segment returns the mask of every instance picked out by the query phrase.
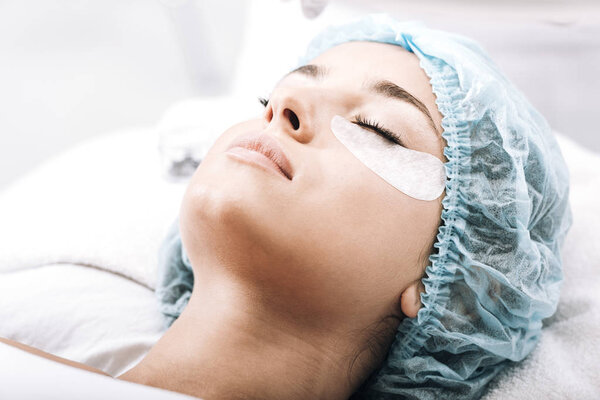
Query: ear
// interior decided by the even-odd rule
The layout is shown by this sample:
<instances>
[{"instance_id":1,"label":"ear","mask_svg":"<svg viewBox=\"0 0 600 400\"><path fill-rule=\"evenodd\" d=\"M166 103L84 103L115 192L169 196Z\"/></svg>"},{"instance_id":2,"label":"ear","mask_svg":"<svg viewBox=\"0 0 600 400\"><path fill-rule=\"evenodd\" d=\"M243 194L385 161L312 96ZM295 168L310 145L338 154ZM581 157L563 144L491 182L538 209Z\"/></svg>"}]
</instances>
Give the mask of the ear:
<instances>
[{"instance_id":1,"label":"ear","mask_svg":"<svg viewBox=\"0 0 600 400\"><path fill-rule=\"evenodd\" d=\"M418 312L422 305L420 298L420 293L425 293L425 288L420 279L418 279L410 284L404 291L401 295L401 309L404 315L410 318L415 318Z\"/></svg>"}]
</instances>

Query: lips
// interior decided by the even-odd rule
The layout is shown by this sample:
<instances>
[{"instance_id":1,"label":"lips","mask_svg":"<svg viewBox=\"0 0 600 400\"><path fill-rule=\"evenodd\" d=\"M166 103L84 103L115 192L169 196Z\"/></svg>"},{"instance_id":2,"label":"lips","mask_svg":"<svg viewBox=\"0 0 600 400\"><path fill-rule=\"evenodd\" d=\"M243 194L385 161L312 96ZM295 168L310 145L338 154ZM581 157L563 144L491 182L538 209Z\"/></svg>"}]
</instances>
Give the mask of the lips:
<instances>
[{"instance_id":1,"label":"lips","mask_svg":"<svg viewBox=\"0 0 600 400\"><path fill-rule=\"evenodd\" d=\"M287 178L287 179L292 180L293 174L293 170L290 162L282 148L276 139L269 135L264 133L250 133L239 136L226 148L228 150L239 147L259 153L263 155L273 162L279 169L279 172Z\"/></svg>"}]
</instances>

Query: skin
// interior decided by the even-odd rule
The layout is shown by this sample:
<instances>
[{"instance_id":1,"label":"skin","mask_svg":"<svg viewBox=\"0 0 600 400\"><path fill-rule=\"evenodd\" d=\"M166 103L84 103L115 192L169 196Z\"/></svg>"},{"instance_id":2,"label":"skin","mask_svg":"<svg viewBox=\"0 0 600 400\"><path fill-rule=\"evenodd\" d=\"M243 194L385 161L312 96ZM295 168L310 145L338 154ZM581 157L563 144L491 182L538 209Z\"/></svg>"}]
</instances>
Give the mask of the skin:
<instances>
[{"instance_id":1,"label":"skin","mask_svg":"<svg viewBox=\"0 0 600 400\"><path fill-rule=\"evenodd\" d=\"M415 200L394 188L357 160L335 137L329 128L333 115L341 115L352 121L358 113L401 135L406 147L431 154L444 162L441 118L429 80L415 55L398 46L367 42L351 42L334 47L310 62L327 68L328 75L317 79L296 72L283 78L274 89L262 116L233 126L219 137L190 181L180 209L180 228L184 245L193 267L195 285L188 307L139 364L117 378L210 399L347 399L382 361L393 340L398 323L404 317L415 317L420 307L421 280L441 218L443 194L434 201ZM293 167L293 179L225 154L227 146L241 134L260 130L279 141ZM363 83L384 78L400 86L424 103L432 119L432 125L414 106L367 91ZM289 112L296 115L300 126L295 129ZM373 350L373 337L380 333L377 349Z\"/></svg>"}]
</instances>

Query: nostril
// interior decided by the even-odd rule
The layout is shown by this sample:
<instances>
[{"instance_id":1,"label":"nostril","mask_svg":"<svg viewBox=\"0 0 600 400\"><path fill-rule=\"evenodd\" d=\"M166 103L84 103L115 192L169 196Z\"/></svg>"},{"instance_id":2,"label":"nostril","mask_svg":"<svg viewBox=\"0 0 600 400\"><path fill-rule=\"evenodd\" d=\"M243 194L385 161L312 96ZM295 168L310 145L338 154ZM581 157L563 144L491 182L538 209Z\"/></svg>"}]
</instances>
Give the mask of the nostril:
<instances>
[{"instance_id":1,"label":"nostril","mask_svg":"<svg viewBox=\"0 0 600 400\"><path fill-rule=\"evenodd\" d=\"M294 130L298 130L300 126L300 123L298 118L296 114L291 110L286 108L283 113L286 119L287 118L290 122Z\"/></svg>"}]
</instances>

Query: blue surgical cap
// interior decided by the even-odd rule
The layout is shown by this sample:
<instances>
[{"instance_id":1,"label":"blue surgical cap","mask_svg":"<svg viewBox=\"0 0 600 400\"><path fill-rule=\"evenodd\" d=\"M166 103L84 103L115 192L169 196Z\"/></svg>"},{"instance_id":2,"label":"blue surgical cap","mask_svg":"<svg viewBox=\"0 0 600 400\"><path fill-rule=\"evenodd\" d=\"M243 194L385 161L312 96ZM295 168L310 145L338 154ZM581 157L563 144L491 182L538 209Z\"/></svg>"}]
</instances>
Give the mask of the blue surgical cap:
<instances>
[{"instance_id":1,"label":"blue surgical cap","mask_svg":"<svg viewBox=\"0 0 600 400\"><path fill-rule=\"evenodd\" d=\"M573 221L568 200L569 184L568 170L548 123L506 78L477 43L462 36L428 28L418 23L396 21L389 16L377 14L343 25L329 28L313 39L301 63L305 63L333 46L350 41L373 41L398 45L416 54L424 71L429 77L442 119L447 180L440 227L422 281L426 290L421 295L422 306L416 317L402 319L386 359L367 379L352 398L373 399L479 399L490 381L505 367L524 358L534 349L542 333L543 321L556 311L562 279L560 247ZM175 226L161 248L161 274L157 291L164 313L172 323L185 306L193 283L191 268Z\"/></svg>"}]
</instances>

